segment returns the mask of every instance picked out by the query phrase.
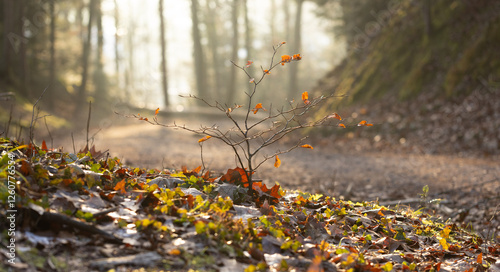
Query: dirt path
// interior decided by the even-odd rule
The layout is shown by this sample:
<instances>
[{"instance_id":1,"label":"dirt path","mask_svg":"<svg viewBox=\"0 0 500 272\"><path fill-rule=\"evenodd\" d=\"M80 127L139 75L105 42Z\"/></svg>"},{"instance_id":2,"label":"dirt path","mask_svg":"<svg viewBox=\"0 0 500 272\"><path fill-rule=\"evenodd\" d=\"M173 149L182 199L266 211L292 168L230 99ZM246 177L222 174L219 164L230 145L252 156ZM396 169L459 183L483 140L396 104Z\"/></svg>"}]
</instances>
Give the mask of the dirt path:
<instances>
[{"instance_id":1,"label":"dirt path","mask_svg":"<svg viewBox=\"0 0 500 272\"><path fill-rule=\"evenodd\" d=\"M489 235L500 232L499 220L500 200L500 165L494 161L482 159L469 159L446 156L384 153L380 152L344 151L349 149L344 146L340 152L331 145L323 143L314 143L315 149L297 149L290 153L281 155L282 164L281 168L275 168L272 161L265 162L258 171L256 176L271 186L276 180L286 189L293 190L298 189L310 192L325 194L357 201L368 200L379 200L383 203L389 201L398 200L418 199L424 186L428 184L430 197L438 197L444 200L437 213L444 217L449 217L464 223L472 222L476 229L487 230ZM121 158L127 165L140 167L178 169L185 164L189 169L201 165L200 148L197 140L202 137L180 130L168 129L131 119L126 121L129 125L120 126L114 125L98 133L95 140L96 148L102 151L108 149L111 155ZM204 143L203 153L207 168L220 171L237 166L231 149L213 140ZM201 124L212 124L213 120L196 117L185 119L185 123L194 129ZM71 146L68 141L64 146ZM281 150L288 148L284 145Z\"/></svg>"},{"instance_id":2,"label":"dirt path","mask_svg":"<svg viewBox=\"0 0 500 272\"><path fill-rule=\"evenodd\" d=\"M359 151L338 153L328 146L317 146L314 150L299 149L287 154L280 155L282 166L276 170L271 161L266 162L258 171L258 177L272 185L276 180L285 187L291 189L299 189L336 195L347 194L351 197L361 196L370 198L367 200L382 199L400 199L417 197L424 185L429 185L431 193L467 185L484 183L483 182L500 178L500 164L486 160L457 158L446 156L420 155L407 155L384 153L364 153ZM109 149L112 155L122 158L129 165L158 168L180 168L183 164L193 168L201 164L200 149L197 140L202 137L183 131L168 129L131 120L132 125L111 127L97 135L96 147ZM222 170L235 167L235 161L229 148L214 141L206 141L204 147L204 159L209 169Z\"/></svg>"}]
</instances>

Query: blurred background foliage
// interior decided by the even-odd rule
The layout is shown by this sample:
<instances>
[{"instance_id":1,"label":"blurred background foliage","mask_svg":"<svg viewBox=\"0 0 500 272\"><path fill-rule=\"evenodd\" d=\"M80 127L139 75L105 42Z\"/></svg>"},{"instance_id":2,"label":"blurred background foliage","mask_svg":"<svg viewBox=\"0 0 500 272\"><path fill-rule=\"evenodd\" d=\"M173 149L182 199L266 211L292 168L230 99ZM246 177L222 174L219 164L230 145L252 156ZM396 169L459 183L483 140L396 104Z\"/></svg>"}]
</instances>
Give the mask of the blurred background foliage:
<instances>
[{"instance_id":1,"label":"blurred background foliage","mask_svg":"<svg viewBox=\"0 0 500 272\"><path fill-rule=\"evenodd\" d=\"M354 1L350 0L273 0L269 1L227 0L156 1L116 0L3 0L0 4L0 32L2 39L0 54L1 131L5 133L7 125L16 122L25 127L22 115L30 116L32 106L47 86L47 91L40 103L42 110L54 116L50 121L53 126L76 126L86 119L88 101L93 101L94 114L108 114L121 105L139 108L161 108L168 111L192 110L197 107L179 99L178 94L193 94L231 104L243 100L249 85L246 78L230 64L230 60L243 64L249 59L255 62L250 71L257 76L268 63L272 45L287 41L283 54L302 53L302 62L283 67L262 85L258 100L283 105L284 99L295 99L305 90L318 94L336 93L349 95L347 99L331 102L322 109L322 113L355 103L369 105L389 97L401 101L412 99L424 93L428 96L449 99L469 94L481 86L486 86L483 92L497 91L500 78L500 3L486 0L401 1L393 0Z\"/></svg>"}]
</instances>

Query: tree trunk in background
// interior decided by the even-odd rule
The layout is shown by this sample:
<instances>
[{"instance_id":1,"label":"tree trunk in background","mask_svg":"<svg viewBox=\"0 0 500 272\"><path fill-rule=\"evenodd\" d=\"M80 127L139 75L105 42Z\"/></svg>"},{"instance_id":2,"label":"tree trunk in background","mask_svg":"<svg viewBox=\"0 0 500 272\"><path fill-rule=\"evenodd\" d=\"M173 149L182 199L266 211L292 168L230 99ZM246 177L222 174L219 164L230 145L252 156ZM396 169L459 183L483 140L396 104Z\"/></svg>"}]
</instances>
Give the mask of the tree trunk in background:
<instances>
[{"instance_id":1,"label":"tree trunk in background","mask_svg":"<svg viewBox=\"0 0 500 272\"><path fill-rule=\"evenodd\" d=\"M224 95L223 89L224 87L222 83L223 81L223 63L221 64L218 51L220 38L218 28L221 24L219 19L220 15L218 6L219 4L217 0L213 0L211 1L206 1L206 8L208 16L206 16L205 22L207 29L208 47L210 51L211 59L210 63L211 63L213 74L213 97L220 97Z\"/></svg>"},{"instance_id":2,"label":"tree trunk in background","mask_svg":"<svg viewBox=\"0 0 500 272\"><path fill-rule=\"evenodd\" d=\"M248 0L244 0L243 6L244 4L245 30L245 47L247 55L247 57L246 55L247 60L252 60L253 55L252 44L252 29L249 17ZM249 66L248 71L252 76L254 71L254 66Z\"/></svg>"},{"instance_id":3,"label":"tree trunk in background","mask_svg":"<svg viewBox=\"0 0 500 272\"><path fill-rule=\"evenodd\" d=\"M277 10L276 7L276 0L271 0L271 7L270 26L270 32L272 44L274 45L278 43L276 35L276 22L275 17L277 16L273 16L273 13Z\"/></svg>"},{"instance_id":4,"label":"tree trunk in background","mask_svg":"<svg viewBox=\"0 0 500 272\"><path fill-rule=\"evenodd\" d=\"M198 6L198 0L192 0L191 5L192 25L193 47L194 62L195 68L196 86L197 90L196 92L198 96L202 97L207 94L206 77L206 70L203 49L201 42L201 34L199 29Z\"/></svg>"},{"instance_id":5,"label":"tree trunk in background","mask_svg":"<svg viewBox=\"0 0 500 272\"><path fill-rule=\"evenodd\" d=\"M108 97L107 92L108 85L106 76L104 72L104 67L102 58L103 54L103 48L104 44L103 31L102 19L101 0L96 0L95 13L96 17L97 33L97 46L95 62L95 68L94 72L93 81L95 87L95 91L96 105L106 105Z\"/></svg>"},{"instance_id":6,"label":"tree trunk in background","mask_svg":"<svg viewBox=\"0 0 500 272\"><path fill-rule=\"evenodd\" d=\"M0 69L0 73L4 78L8 78L13 85L18 88L22 95L28 95L28 91L26 83L26 49L28 41L23 35L23 28L24 2L23 0L3 0L3 46L2 59Z\"/></svg>"},{"instance_id":7,"label":"tree trunk in background","mask_svg":"<svg viewBox=\"0 0 500 272\"><path fill-rule=\"evenodd\" d=\"M118 7L117 0L114 0L114 15L115 33L114 37L115 37L114 49L115 59L115 82L118 89L119 90L121 90L120 73L120 59L118 47L119 41L119 30L118 32L119 26L119 11Z\"/></svg>"},{"instance_id":8,"label":"tree trunk in background","mask_svg":"<svg viewBox=\"0 0 500 272\"><path fill-rule=\"evenodd\" d=\"M232 47L231 59L230 60L238 64L238 33L239 35L238 28L238 14L239 0L233 0L231 19L233 33L232 34L232 39L231 43ZM236 80L237 74L236 76L237 69L231 65L230 68L230 75L226 91L226 96L228 105L232 105L234 102L236 91Z\"/></svg>"},{"instance_id":9,"label":"tree trunk in background","mask_svg":"<svg viewBox=\"0 0 500 272\"><path fill-rule=\"evenodd\" d=\"M166 50L165 29L165 25L163 13L163 0L159 0L159 8L160 24L160 28L161 50L161 69L162 87L164 98L164 106L167 107L170 105L168 93L168 85L166 55Z\"/></svg>"},{"instance_id":10,"label":"tree trunk in background","mask_svg":"<svg viewBox=\"0 0 500 272\"><path fill-rule=\"evenodd\" d=\"M86 104L86 87L88 79L88 73L90 52L92 32L92 23L94 15L94 8L96 0L90 0L88 8L88 14L87 37L84 41L83 45L82 62L82 71L81 82L80 86L78 86L76 98L77 98L74 116L75 119L82 116L81 112Z\"/></svg>"},{"instance_id":11,"label":"tree trunk in background","mask_svg":"<svg viewBox=\"0 0 500 272\"><path fill-rule=\"evenodd\" d=\"M295 16L294 37L293 41L291 45L292 54L296 54L300 53L301 47L301 27L302 9L304 0L296 0L297 7ZM289 66L290 77L288 81L289 83L288 93L289 97L287 98L292 99L298 92L297 80L298 74L298 68L297 63L291 63Z\"/></svg>"},{"instance_id":12,"label":"tree trunk in background","mask_svg":"<svg viewBox=\"0 0 500 272\"><path fill-rule=\"evenodd\" d=\"M135 90L135 69L134 50L135 46L133 38L136 34L136 24L134 20L129 20L129 24L127 28L127 53L128 65L125 71L125 89L126 99L130 99L132 94Z\"/></svg>"},{"instance_id":13,"label":"tree trunk in background","mask_svg":"<svg viewBox=\"0 0 500 272\"><path fill-rule=\"evenodd\" d=\"M423 0L421 4L422 4L422 10L425 27L425 34L428 38L431 34L432 32L432 28L431 9L431 1L429 0Z\"/></svg>"},{"instance_id":14,"label":"tree trunk in background","mask_svg":"<svg viewBox=\"0 0 500 272\"><path fill-rule=\"evenodd\" d=\"M48 105L50 109L53 109L54 104L54 100L56 99L54 92L56 90L56 86L55 57L55 22L56 18L55 13L55 0L51 0L49 4L50 26L50 53L49 76L49 81L50 86L48 91L46 100Z\"/></svg>"}]
</instances>

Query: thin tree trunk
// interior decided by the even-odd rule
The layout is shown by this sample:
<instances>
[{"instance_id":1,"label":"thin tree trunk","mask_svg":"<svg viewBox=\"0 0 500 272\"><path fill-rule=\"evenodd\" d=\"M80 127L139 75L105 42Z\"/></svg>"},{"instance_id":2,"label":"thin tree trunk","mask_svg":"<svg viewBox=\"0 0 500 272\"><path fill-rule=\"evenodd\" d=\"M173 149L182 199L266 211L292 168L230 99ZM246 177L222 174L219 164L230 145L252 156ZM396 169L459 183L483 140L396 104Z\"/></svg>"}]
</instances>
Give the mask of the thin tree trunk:
<instances>
[{"instance_id":1,"label":"thin tree trunk","mask_svg":"<svg viewBox=\"0 0 500 272\"><path fill-rule=\"evenodd\" d=\"M20 91L23 95L28 95L28 90L26 84L26 69L25 65L26 55L26 47L28 40L23 36L22 29L23 23L22 18L24 14L24 0L4 0L3 5L3 20L4 24L2 29L3 33L3 61L1 61L1 72L5 77L14 82L21 82L21 85L19 85Z\"/></svg>"},{"instance_id":2,"label":"thin tree trunk","mask_svg":"<svg viewBox=\"0 0 500 272\"><path fill-rule=\"evenodd\" d=\"M423 0L422 3L422 10L425 27L425 34L427 37L431 35L432 31L432 27L431 10L431 1L429 0Z\"/></svg>"},{"instance_id":3,"label":"thin tree trunk","mask_svg":"<svg viewBox=\"0 0 500 272\"><path fill-rule=\"evenodd\" d=\"M103 31L102 19L101 0L97 0L95 8L96 21L97 27L97 46L95 62L95 67L94 76L93 80L95 88L95 97L97 103L106 103L107 99L107 80L106 76L104 72L104 67L102 59L104 42Z\"/></svg>"},{"instance_id":4,"label":"thin tree trunk","mask_svg":"<svg viewBox=\"0 0 500 272\"><path fill-rule=\"evenodd\" d=\"M243 6L244 4L245 31L245 47L247 55L247 60L252 60L253 55L252 44L252 29L249 17L248 0L244 0ZM248 70L250 74L253 74L253 66L249 66Z\"/></svg>"},{"instance_id":5,"label":"thin tree trunk","mask_svg":"<svg viewBox=\"0 0 500 272\"><path fill-rule=\"evenodd\" d=\"M92 23L94 15L94 8L96 0L90 0L88 8L89 17L88 18L87 33L87 37L84 41L83 45L82 62L82 70L81 83L77 91L77 104L75 108L74 117L76 120L80 115L84 105L86 105L86 87L88 79L89 60L90 54L91 41L92 33Z\"/></svg>"},{"instance_id":6,"label":"thin tree trunk","mask_svg":"<svg viewBox=\"0 0 500 272\"><path fill-rule=\"evenodd\" d=\"M238 45L239 41L238 36L239 32L238 31L238 14L239 0L233 0L232 13L231 21L233 30L232 35L232 47L231 60L238 64ZM230 106L234 103L236 91L236 85L237 69L231 66L230 69L230 78L229 78L226 92L227 102Z\"/></svg>"},{"instance_id":7,"label":"thin tree trunk","mask_svg":"<svg viewBox=\"0 0 500 272\"><path fill-rule=\"evenodd\" d=\"M277 44L279 42L275 40L276 38L276 22L275 18L274 13L276 10L276 0L271 0L271 10L270 23L270 27L271 39L273 43L273 44Z\"/></svg>"},{"instance_id":8,"label":"thin tree trunk","mask_svg":"<svg viewBox=\"0 0 500 272\"><path fill-rule=\"evenodd\" d=\"M159 0L159 5L160 27L161 49L161 67L162 87L164 98L164 106L167 107L171 104L169 102L168 89L167 67L166 52L165 28L165 25L163 13L163 0Z\"/></svg>"},{"instance_id":9,"label":"thin tree trunk","mask_svg":"<svg viewBox=\"0 0 500 272\"><path fill-rule=\"evenodd\" d=\"M208 48L209 48L211 56L211 61L210 61L213 73L213 97L220 97L224 95L223 89L224 87L222 83L223 81L222 77L224 73L218 51L220 35L219 36L218 26L221 24L218 21L220 14L218 11L218 4L217 0L206 1L206 8L208 12L209 16L206 17L205 23L207 27Z\"/></svg>"},{"instance_id":10,"label":"thin tree trunk","mask_svg":"<svg viewBox=\"0 0 500 272\"><path fill-rule=\"evenodd\" d=\"M50 58L49 71L50 89L47 95L47 104L51 110L53 108L54 104L55 97L54 92L56 89L55 82L56 84L56 75L55 71L56 67L55 60L55 7L55 0L51 0L49 4L50 22Z\"/></svg>"},{"instance_id":11,"label":"thin tree trunk","mask_svg":"<svg viewBox=\"0 0 500 272\"><path fill-rule=\"evenodd\" d=\"M294 39L291 47L292 49L292 54L300 53L301 45L301 27L302 9L304 0L296 0L297 9L296 10L295 18L294 35ZM289 99L293 98L298 92L297 80L298 72L298 67L296 63L293 63L289 68L290 73L288 94L289 94Z\"/></svg>"},{"instance_id":12,"label":"thin tree trunk","mask_svg":"<svg viewBox=\"0 0 500 272\"><path fill-rule=\"evenodd\" d=\"M201 34L199 29L198 6L198 0L192 0L191 6L192 22L192 30L194 53L193 51L194 57L195 72L196 82L197 94L202 97L207 94L206 77L206 70L203 49L201 42Z\"/></svg>"},{"instance_id":13,"label":"thin tree trunk","mask_svg":"<svg viewBox=\"0 0 500 272\"><path fill-rule=\"evenodd\" d=\"M118 7L117 0L114 0L114 15L115 33L114 37L115 37L114 49L115 59L115 75L116 81L115 81L118 88L120 88L120 59L118 46L119 42L119 30L118 32L119 26L119 11Z\"/></svg>"}]
</instances>

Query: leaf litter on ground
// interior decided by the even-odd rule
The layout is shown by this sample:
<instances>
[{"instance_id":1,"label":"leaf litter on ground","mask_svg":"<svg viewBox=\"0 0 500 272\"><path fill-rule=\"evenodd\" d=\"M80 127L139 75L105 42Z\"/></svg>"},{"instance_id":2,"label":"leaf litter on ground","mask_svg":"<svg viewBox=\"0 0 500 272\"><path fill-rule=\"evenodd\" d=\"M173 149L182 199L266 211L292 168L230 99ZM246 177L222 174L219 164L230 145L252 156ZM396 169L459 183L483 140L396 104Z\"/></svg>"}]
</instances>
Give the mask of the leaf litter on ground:
<instances>
[{"instance_id":1,"label":"leaf litter on ground","mask_svg":"<svg viewBox=\"0 0 500 272\"><path fill-rule=\"evenodd\" d=\"M269 188L261 182L254 182L250 191L242 168L229 169L225 175L216 175L202 171L201 167L191 170L184 167L180 171L134 168L123 165L118 158L110 158L92 148L82 153L72 154L30 145L24 146L16 141L1 139L0 180L2 245L0 249L3 266L25 271L58 270L99 271L120 268L126 270L141 268L186 271L190 269L207 271L481 271L500 269L500 245L494 239L485 239L453 223L407 207L387 208L375 202L352 202L323 195L297 191L287 191L277 184ZM15 264L8 262L7 203L9 192L7 186L9 153L15 161L16 194L16 255Z\"/></svg>"}]
</instances>

